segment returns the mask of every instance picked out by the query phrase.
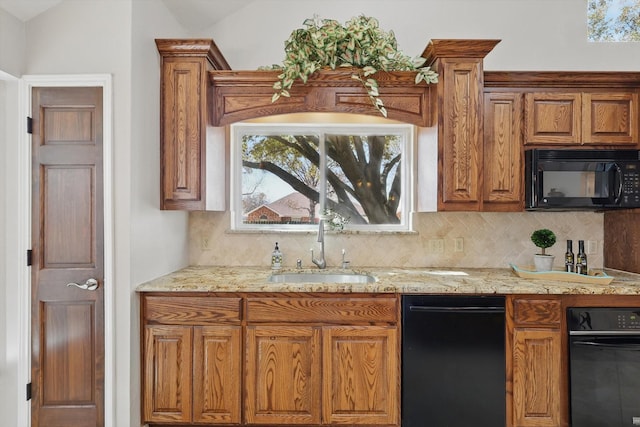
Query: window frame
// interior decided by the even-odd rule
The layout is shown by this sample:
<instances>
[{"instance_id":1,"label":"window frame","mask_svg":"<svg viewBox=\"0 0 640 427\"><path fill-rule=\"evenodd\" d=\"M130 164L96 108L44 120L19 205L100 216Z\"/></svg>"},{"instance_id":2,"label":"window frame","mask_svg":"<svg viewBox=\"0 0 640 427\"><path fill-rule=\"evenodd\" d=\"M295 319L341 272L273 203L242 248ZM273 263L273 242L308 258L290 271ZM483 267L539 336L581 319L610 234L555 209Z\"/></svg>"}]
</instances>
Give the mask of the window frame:
<instances>
[{"instance_id":1,"label":"window frame","mask_svg":"<svg viewBox=\"0 0 640 427\"><path fill-rule=\"evenodd\" d=\"M323 135L331 134L366 135L397 135L401 137L402 151L401 171L402 187L401 201L398 207L401 221L397 224L347 224L342 232L371 233L386 232L413 232L412 216L414 212L415 196L414 192L415 184L414 170L417 135L415 125L397 122L388 123L348 123L316 122L295 123L289 122L239 122L230 125L230 150L231 154L230 177L231 230L237 232L298 232L307 233L317 231L318 224L303 225L299 224L247 224L243 222L242 190L242 136L247 135L319 134L320 139L319 150L321 179L318 187L320 194L320 212L326 205L326 173L327 161Z\"/></svg>"}]
</instances>

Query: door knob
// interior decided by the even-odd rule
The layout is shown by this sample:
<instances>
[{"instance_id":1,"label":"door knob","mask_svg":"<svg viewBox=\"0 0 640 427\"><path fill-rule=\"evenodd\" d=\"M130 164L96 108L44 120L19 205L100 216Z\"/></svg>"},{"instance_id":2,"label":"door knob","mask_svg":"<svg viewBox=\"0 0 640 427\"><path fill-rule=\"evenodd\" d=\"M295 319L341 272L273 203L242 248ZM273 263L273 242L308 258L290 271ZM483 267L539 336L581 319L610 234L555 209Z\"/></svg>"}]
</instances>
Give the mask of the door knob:
<instances>
[{"instance_id":1,"label":"door knob","mask_svg":"<svg viewBox=\"0 0 640 427\"><path fill-rule=\"evenodd\" d=\"M93 278L89 278L85 283L81 285L77 283L72 282L67 284L66 287L73 286L77 287L80 289L92 291L95 291L98 287L98 282L97 280Z\"/></svg>"}]
</instances>

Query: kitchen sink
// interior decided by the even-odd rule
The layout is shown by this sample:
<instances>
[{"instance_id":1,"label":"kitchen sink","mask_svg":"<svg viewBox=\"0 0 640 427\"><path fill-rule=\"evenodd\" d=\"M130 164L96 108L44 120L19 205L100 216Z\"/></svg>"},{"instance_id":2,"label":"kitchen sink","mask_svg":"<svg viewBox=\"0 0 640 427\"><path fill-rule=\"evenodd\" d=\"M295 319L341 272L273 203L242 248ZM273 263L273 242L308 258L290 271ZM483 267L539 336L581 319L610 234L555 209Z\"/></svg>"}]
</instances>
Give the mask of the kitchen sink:
<instances>
[{"instance_id":1,"label":"kitchen sink","mask_svg":"<svg viewBox=\"0 0 640 427\"><path fill-rule=\"evenodd\" d=\"M376 282L376 277L367 274L353 273L325 272L319 272L307 273L303 272L299 273L277 273L270 275L268 281L274 283L360 283L372 283Z\"/></svg>"}]
</instances>

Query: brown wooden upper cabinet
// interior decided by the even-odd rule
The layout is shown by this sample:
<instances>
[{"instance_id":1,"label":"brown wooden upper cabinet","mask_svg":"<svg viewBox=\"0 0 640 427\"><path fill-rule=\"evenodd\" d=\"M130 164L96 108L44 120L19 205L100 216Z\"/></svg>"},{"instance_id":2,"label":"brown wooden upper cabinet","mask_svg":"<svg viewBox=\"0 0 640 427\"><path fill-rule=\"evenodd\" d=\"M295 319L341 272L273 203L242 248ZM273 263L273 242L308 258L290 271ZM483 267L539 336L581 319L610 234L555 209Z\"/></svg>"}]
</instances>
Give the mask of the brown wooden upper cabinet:
<instances>
[{"instance_id":1,"label":"brown wooden upper cabinet","mask_svg":"<svg viewBox=\"0 0 640 427\"><path fill-rule=\"evenodd\" d=\"M518 211L523 209L522 172L522 149L536 146L617 148L636 148L639 142L640 115L639 110L640 72L483 72L483 59L500 40L458 40L432 40L422 55L439 75L439 83L435 85L415 85L412 72L385 73L379 77L380 87L390 118L423 127L438 125L438 211ZM365 90L351 78L349 71L323 71L291 91L291 97L271 104L272 86L277 77L277 71L233 71L211 39L157 39L156 43L161 57L161 209L206 210L206 126L224 126L234 122L264 116L295 112L341 112L379 115L369 103Z\"/></svg>"},{"instance_id":2,"label":"brown wooden upper cabinet","mask_svg":"<svg viewBox=\"0 0 640 427\"><path fill-rule=\"evenodd\" d=\"M422 55L440 75L437 87L438 147L438 210L457 211L473 211L482 210L483 192L482 182L483 168L483 58L498 44L500 40L433 40Z\"/></svg>"},{"instance_id":3,"label":"brown wooden upper cabinet","mask_svg":"<svg viewBox=\"0 0 640 427\"><path fill-rule=\"evenodd\" d=\"M558 145L562 146L585 145L620 146L638 144L638 92L562 92L537 92L525 94L525 145Z\"/></svg>"},{"instance_id":4,"label":"brown wooden upper cabinet","mask_svg":"<svg viewBox=\"0 0 640 427\"><path fill-rule=\"evenodd\" d=\"M160 114L161 176L161 189L160 208L170 210L204 210L206 205L206 165L207 88L208 71L216 69L229 69L230 67L212 40L202 39L177 40L173 39L156 39L156 44L161 57L161 86L160 90L161 108Z\"/></svg>"},{"instance_id":5,"label":"brown wooden upper cabinet","mask_svg":"<svg viewBox=\"0 0 640 427\"><path fill-rule=\"evenodd\" d=\"M521 211L523 207L523 186L522 131L522 114L523 94L509 92L503 93L485 93L484 99L483 196L483 211Z\"/></svg>"}]
</instances>

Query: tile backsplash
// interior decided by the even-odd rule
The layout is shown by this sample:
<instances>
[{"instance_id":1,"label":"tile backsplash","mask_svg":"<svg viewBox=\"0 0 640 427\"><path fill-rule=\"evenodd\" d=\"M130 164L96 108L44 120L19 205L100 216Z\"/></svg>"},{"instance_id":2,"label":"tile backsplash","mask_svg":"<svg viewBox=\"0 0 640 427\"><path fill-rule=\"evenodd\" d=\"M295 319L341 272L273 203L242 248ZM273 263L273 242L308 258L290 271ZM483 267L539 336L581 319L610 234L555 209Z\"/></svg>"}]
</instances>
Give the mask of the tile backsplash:
<instances>
[{"instance_id":1,"label":"tile backsplash","mask_svg":"<svg viewBox=\"0 0 640 427\"><path fill-rule=\"evenodd\" d=\"M530 240L530 234L537 229L546 227L557 234L557 243L546 252L556 256L555 267L562 267L567 238L574 240L574 252L577 252L577 241L582 239L589 250L588 255L589 266L595 268L603 267L603 214L592 212L531 212L509 213L447 212L416 213L413 220L415 232L406 234L374 233L355 234L327 232L325 247L328 268L341 266L342 249L346 249L346 258L353 268L373 266L404 267L426 267L505 268L511 263L523 266L533 264L533 256L538 250ZM230 218L228 212L192 212L190 216L190 261L191 265L245 266L270 265L270 257L276 240L284 254L284 267L294 267L297 259L301 259L305 267L311 267L310 247L318 248L315 233L276 233L270 232L244 233L229 231Z\"/></svg>"}]
</instances>

